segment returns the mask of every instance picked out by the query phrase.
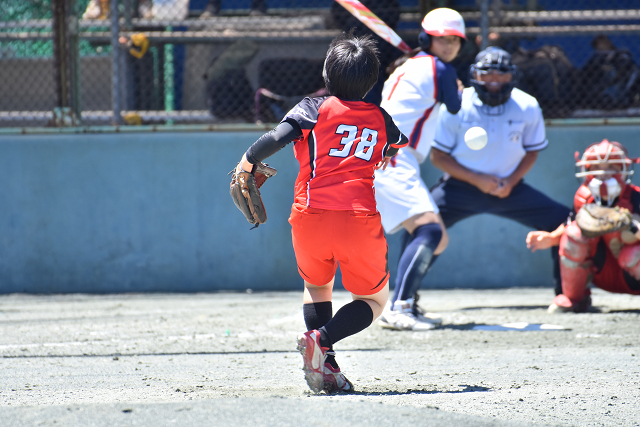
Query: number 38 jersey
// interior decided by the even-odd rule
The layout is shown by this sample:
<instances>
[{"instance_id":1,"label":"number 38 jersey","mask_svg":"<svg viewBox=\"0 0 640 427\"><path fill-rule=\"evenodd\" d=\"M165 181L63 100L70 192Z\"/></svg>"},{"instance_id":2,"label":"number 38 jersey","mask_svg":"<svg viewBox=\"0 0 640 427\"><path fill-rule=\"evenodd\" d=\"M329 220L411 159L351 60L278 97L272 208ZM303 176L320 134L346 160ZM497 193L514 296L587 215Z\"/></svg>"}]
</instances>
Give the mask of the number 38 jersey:
<instances>
[{"instance_id":1,"label":"number 38 jersey","mask_svg":"<svg viewBox=\"0 0 640 427\"><path fill-rule=\"evenodd\" d=\"M331 210L342 210L377 211L373 186L375 165L386 157L395 154L398 149L406 145L408 140L399 130L385 111L376 105L360 101L348 101L333 96L317 98L305 98L288 113L283 120L298 123L303 135L294 141L294 153L301 167L295 185L295 203L315 208Z\"/></svg>"}]
</instances>

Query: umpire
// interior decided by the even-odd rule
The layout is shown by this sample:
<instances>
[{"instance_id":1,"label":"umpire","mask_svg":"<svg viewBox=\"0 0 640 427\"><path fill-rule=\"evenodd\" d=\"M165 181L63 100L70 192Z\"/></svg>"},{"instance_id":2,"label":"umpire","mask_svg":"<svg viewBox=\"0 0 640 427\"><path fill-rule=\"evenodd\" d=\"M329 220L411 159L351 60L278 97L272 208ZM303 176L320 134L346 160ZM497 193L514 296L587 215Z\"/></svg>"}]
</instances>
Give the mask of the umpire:
<instances>
[{"instance_id":1,"label":"umpire","mask_svg":"<svg viewBox=\"0 0 640 427\"><path fill-rule=\"evenodd\" d=\"M552 231L568 218L570 210L524 182L523 178L535 163L539 151L545 148L548 144L541 110L535 98L516 88L516 68L507 52L497 47L489 47L479 53L470 68L470 81L473 87L464 89L461 110L456 114L449 113L445 108L441 108L430 155L431 163L445 173L431 192L446 227L450 228L457 222L477 214L488 213L511 219L533 229ZM479 150L473 150L464 143L465 134L471 127L482 127L489 137L486 146ZM555 294L561 293L558 248L553 247Z\"/></svg>"}]
</instances>

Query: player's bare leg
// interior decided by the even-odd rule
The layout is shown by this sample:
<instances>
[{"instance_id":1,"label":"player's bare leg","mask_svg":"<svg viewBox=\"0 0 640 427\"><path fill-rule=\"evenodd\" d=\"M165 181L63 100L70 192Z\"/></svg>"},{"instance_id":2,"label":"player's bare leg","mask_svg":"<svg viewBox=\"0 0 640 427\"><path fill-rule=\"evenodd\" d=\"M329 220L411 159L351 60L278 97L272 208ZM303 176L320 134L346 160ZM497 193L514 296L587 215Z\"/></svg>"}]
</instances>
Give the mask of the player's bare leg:
<instances>
[{"instance_id":1,"label":"player's bare leg","mask_svg":"<svg viewBox=\"0 0 640 427\"><path fill-rule=\"evenodd\" d=\"M373 313L373 320L379 317L382 313L387 302L389 295L389 282L387 281L384 286L382 290L375 294L371 295L360 295L352 294L353 300L361 300L367 303L370 307Z\"/></svg>"},{"instance_id":2,"label":"player's bare leg","mask_svg":"<svg viewBox=\"0 0 640 427\"><path fill-rule=\"evenodd\" d=\"M436 315L426 313L417 306L417 291L430 266L439 254L443 252L448 243L448 236L440 215L433 212L424 212L405 220L402 224L406 230L405 237L405 242L398 265L398 273L395 284L396 288L389 307L380 320L380 325L385 328L399 330L423 331L432 329L441 323L441 318Z\"/></svg>"},{"instance_id":3,"label":"player's bare leg","mask_svg":"<svg viewBox=\"0 0 640 427\"><path fill-rule=\"evenodd\" d=\"M335 278L332 278L330 282L324 285L320 286L314 285L306 281L304 283L303 304L327 302L332 300L332 292L334 284Z\"/></svg>"}]
</instances>

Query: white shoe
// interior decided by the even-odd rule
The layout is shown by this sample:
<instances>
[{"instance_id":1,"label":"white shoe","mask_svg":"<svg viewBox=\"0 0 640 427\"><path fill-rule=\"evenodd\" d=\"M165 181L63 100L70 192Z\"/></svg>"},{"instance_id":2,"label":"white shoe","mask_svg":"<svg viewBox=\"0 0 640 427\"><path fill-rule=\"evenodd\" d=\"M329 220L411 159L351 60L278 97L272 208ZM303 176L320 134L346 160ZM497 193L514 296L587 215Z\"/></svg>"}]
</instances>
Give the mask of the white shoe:
<instances>
[{"instance_id":1,"label":"white shoe","mask_svg":"<svg viewBox=\"0 0 640 427\"><path fill-rule=\"evenodd\" d=\"M379 323L381 327L395 330L424 331L434 329L436 324L426 321L420 320L413 312L410 304L404 302L396 301L395 306L399 306L401 308L394 310L388 310L386 309L380 317Z\"/></svg>"},{"instance_id":2,"label":"white shoe","mask_svg":"<svg viewBox=\"0 0 640 427\"><path fill-rule=\"evenodd\" d=\"M442 320L441 316L436 313L430 313L425 311L415 303L412 306L412 310L414 314L420 321L434 324L435 326L439 326L442 324Z\"/></svg>"}]
</instances>

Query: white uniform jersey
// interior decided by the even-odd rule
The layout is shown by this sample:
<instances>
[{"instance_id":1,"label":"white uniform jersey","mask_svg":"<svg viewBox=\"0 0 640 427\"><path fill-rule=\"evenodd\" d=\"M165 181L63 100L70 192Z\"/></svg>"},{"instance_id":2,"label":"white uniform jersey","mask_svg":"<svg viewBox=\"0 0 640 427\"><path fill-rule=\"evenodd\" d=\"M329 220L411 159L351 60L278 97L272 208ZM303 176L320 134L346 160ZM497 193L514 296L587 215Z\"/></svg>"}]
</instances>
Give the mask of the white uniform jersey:
<instances>
[{"instance_id":1,"label":"white uniform jersey","mask_svg":"<svg viewBox=\"0 0 640 427\"><path fill-rule=\"evenodd\" d=\"M388 234L392 234L402 229L402 222L418 214L429 212L439 213L439 211L429 191L420 174L420 166L415 156L411 154L406 148L401 148L390 164L384 171L380 169L376 170L374 183L377 208L381 215L381 221L384 229Z\"/></svg>"},{"instance_id":2,"label":"white uniform jersey","mask_svg":"<svg viewBox=\"0 0 640 427\"><path fill-rule=\"evenodd\" d=\"M510 99L504 104L494 107L484 106L477 96L474 88L466 88L463 92L461 110L456 114L450 114L445 108L441 110L432 146L452 156L461 165L471 170L504 178L513 173L527 152L544 149L548 144L541 110L535 98L516 88L512 91ZM475 126L483 128L487 132L488 140L487 145L480 150L474 151L465 144L464 137L467 130Z\"/></svg>"},{"instance_id":3,"label":"white uniform jersey","mask_svg":"<svg viewBox=\"0 0 640 427\"><path fill-rule=\"evenodd\" d=\"M420 52L395 70L385 83L382 92L382 100L380 106L391 115L396 125L409 140L409 146L403 149L412 153L421 164L429 153L435 130L439 108L437 100L436 60L433 56Z\"/></svg>"}]
</instances>

